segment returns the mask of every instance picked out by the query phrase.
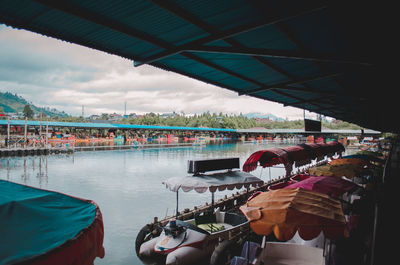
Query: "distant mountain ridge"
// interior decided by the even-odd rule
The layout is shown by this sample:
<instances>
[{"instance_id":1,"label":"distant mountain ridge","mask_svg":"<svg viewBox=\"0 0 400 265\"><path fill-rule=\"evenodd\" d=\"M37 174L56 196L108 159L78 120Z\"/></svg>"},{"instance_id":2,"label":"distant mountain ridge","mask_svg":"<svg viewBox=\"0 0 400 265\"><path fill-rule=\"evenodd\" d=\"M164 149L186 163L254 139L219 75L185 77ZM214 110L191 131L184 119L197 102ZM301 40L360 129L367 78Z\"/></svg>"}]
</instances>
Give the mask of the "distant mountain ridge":
<instances>
[{"instance_id":1,"label":"distant mountain ridge","mask_svg":"<svg viewBox=\"0 0 400 265\"><path fill-rule=\"evenodd\" d=\"M284 119L280 117L278 117L270 113L264 114L266 113L262 113L254 112L255 113L250 113L244 114L242 115L250 119L253 118L261 118L268 119L276 121L284 121Z\"/></svg>"},{"instance_id":2,"label":"distant mountain ridge","mask_svg":"<svg viewBox=\"0 0 400 265\"><path fill-rule=\"evenodd\" d=\"M13 94L9 92L0 92L0 111L2 111L6 113L15 113L22 112L25 106L25 105L29 104L34 113L38 113L42 112L48 116L52 117L56 116L61 117L68 117L69 115L63 111L58 111L57 109L53 108L52 109L48 108L44 108L38 107L27 101L22 97L17 95L18 94Z\"/></svg>"}]
</instances>

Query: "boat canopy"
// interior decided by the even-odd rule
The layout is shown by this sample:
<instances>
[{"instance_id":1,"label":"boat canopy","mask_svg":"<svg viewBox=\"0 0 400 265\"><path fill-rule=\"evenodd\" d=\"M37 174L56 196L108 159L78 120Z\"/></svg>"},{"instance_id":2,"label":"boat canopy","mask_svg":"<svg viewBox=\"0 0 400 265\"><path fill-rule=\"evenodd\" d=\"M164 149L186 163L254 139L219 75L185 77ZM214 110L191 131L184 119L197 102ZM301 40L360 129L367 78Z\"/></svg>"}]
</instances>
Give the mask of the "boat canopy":
<instances>
[{"instance_id":1,"label":"boat canopy","mask_svg":"<svg viewBox=\"0 0 400 265\"><path fill-rule=\"evenodd\" d=\"M336 142L332 142L328 143L324 143L318 144L310 143L304 144L283 148L272 148L258 151L249 156L243 166L243 171L248 172L255 170L259 164L261 167L270 167L279 164L283 164L288 172L290 172L292 168L293 163L295 163L299 166L303 165L304 163L316 158L320 159L326 156L326 155L331 156L336 153L341 154L344 150L343 144Z\"/></svg>"},{"instance_id":2,"label":"boat canopy","mask_svg":"<svg viewBox=\"0 0 400 265\"><path fill-rule=\"evenodd\" d=\"M348 237L348 230L345 217L343 213L340 201L332 198L324 194L300 188L290 188L274 190L262 193L250 200L244 205L239 208L250 222L250 226L253 231L259 235L267 235L274 233L276 238L282 241L286 241L290 239L298 232L300 237L305 240L310 240L318 236L322 230L326 238L335 239L342 237Z\"/></svg>"},{"instance_id":3,"label":"boat canopy","mask_svg":"<svg viewBox=\"0 0 400 265\"><path fill-rule=\"evenodd\" d=\"M328 176L312 176L312 175L307 178L301 181L294 183L282 188L301 188L325 194L333 197L338 198L345 193L355 189L358 187L355 183L340 178Z\"/></svg>"},{"instance_id":4,"label":"boat canopy","mask_svg":"<svg viewBox=\"0 0 400 265\"><path fill-rule=\"evenodd\" d=\"M272 148L265 150L261 150L254 153L246 160L243 166L243 171L248 172L252 171L256 169L259 161L260 166L266 167L270 167L279 164L284 164L284 165L289 163L289 160L288 153L283 150L280 148Z\"/></svg>"},{"instance_id":5,"label":"boat canopy","mask_svg":"<svg viewBox=\"0 0 400 265\"><path fill-rule=\"evenodd\" d=\"M311 162L311 158L308 151L304 148L300 146L296 145L298 146L292 146L284 148L281 148L286 152L287 152L289 159L292 163L295 162L297 166L303 165L307 164Z\"/></svg>"},{"instance_id":6,"label":"boat canopy","mask_svg":"<svg viewBox=\"0 0 400 265\"><path fill-rule=\"evenodd\" d=\"M251 186L255 187L260 186L265 183L260 179L251 174L239 171L230 171L222 173L206 174L183 177L176 177L170 178L162 182L168 189L175 192L179 191L181 188L184 192L188 192L194 190L199 193L203 193L209 190L210 192L221 191L228 189L229 190L238 189Z\"/></svg>"},{"instance_id":7,"label":"boat canopy","mask_svg":"<svg viewBox=\"0 0 400 265\"><path fill-rule=\"evenodd\" d=\"M59 264L64 265L81 264L86 265L93 264L95 257L104 257L105 253L103 246L104 231L102 217L100 210L94 202L69 196L64 194L35 188L3 180L0 180L0 264Z\"/></svg>"},{"instance_id":8,"label":"boat canopy","mask_svg":"<svg viewBox=\"0 0 400 265\"><path fill-rule=\"evenodd\" d=\"M328 164L326 165L314 167L308 169L309 174L319 176L333 176L340 177L344 176L349 179L353 178L357 176L359 177L361 176L368 175L369 173L368 169L367 169L360 165L352 164L338 164L334 165Z\"/></svg>"}]
</instances>

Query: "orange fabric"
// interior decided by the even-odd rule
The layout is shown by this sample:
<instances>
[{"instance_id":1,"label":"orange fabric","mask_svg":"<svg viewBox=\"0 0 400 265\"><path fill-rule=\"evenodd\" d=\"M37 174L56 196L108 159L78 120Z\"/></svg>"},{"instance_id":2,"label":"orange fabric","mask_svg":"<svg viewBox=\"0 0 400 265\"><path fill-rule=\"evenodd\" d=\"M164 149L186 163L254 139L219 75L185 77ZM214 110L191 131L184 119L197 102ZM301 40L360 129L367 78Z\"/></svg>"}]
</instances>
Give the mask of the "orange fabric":
<instances>
[{"instance_id":1,"label":"orange fabric","mask_svg":"<svg viewBox=\"0 0 400 265\"><path fill-rule=\"evenodd\" d=\"M367 166L368 164L368 162L364 160L356 158L343 158L339 159L336 159L331 161L330 164L333 165L351 164L363 166Z\"/></svg>"},{"instance_id":2,"label":"orange fabric","mask_svg":"<svg viewBox=\"0 0 400 265\"><path fill-rule=\"evenodd\" d=\"M298 230L300 235L304 240L309 240L316 237L322 230L325 236L332 239L344 236L348 236L347 228L340 201L323 194L298 188L294 189L282 189L265 192L255 197L240 208L250 222L250 226L254 232L260 235L267 235L273 232L279 240L286 241L292 238Z\"/></svg>"}]
</instances>

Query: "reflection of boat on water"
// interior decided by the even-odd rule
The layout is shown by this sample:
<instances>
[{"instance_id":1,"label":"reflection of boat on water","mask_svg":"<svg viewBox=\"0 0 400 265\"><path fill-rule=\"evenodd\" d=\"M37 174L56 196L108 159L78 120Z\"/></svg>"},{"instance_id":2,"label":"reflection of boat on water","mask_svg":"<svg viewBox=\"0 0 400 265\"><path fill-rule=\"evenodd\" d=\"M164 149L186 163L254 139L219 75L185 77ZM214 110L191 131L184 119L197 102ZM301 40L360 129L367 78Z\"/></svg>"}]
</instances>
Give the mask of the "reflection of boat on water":
<instances>
[{"instance_id":1,"label":"reflection of boat on water","mask_svg":"<svg viewBox=\"0 0 400 265\"><path fill-rule=\"evenodd\" d=\"M64 144L68 143L71 144L75 144L76 140L75 136L73 135L63 135L59 134L55 137L52 137L47 139L47 142L50 144Z\"/></svg>"},{"instance_id":2,"label":"reflection of boat on water","mask_svg":"<svg viewBox=\"0 0 400 265\"><path fill-rule=\"evenodd\" d=\"M192 145L193 146L205 146L206 145L206 141L204 140L195 140Z\"/></svg>"},{"instance_id":3,"label":"reflection of boat on water","mask_svg":"<svg viewBox=\"0 0 400 265\"><path fill-rule=\"evenodd\" d=\"M104 231L102 217L99 207L94 202L51 191L39 189L3 180L0 180L0 218L1 222L0 251L0 264L58 264L62 265L73 264L93 264L96 257L103 258L105 254L103 246Z\"/></svg>"},{"instance_id":4,"label":"reflection of boat on water","mask_svg":"<svg viewBox=\"0 0 400 265\"><path fill-rule=\"evenodd\" d=\"M214 193L217 191L222 191L227 189L257 187L263 184L262 180L250 174L236 170L235 172L231 170L235 168L239 168L239 158L233 158L229 159L222 159L189 161L189 172L195 175L181 178L171 178L163 182L170 190L177 193L177 213L178 211L178 193L180 189L185 192L193 190L202 193L208 190L212 193L212 204L210 210L201 214L196 214L193 219L183 221L178 219L172 219L164 226L160 225L156 231L159 233L154 238L153 231L148 231L146 225L138 235L136 242L136 250L139 257L144 258L154 257L160 255L165 256L166 264L192 264L200 260L209 260L219 241L223 239L228 240L239 235L246 230L247 222L245 217L239 212L214 210ZM214 170L225 170L222 172L204 174L204 172L216 171Z\"/></svg>"},{"instance_id":5,"label":"reflection of boat on water","mask_svg":"<svg viewBox=\"0 0 400 265\"><path fill-rule=\"evenodd\" d=\"M113 138L113 140L114 143L119 143L120 144L124 143L124 137L120 135L119 135Z\"/></svg>"}]
</instances>

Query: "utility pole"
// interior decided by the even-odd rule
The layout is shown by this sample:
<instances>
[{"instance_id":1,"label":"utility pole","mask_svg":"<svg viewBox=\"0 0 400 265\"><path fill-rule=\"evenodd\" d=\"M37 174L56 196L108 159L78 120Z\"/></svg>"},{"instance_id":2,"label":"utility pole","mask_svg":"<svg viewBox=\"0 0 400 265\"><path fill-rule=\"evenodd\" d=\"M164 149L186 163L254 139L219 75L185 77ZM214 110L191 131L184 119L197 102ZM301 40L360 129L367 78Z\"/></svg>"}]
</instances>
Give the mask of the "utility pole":
<instances>
[{"instance_id":1,"label":"utility pole","mask_svg":"<svg viewBox=\"0 0 400 265\"><path fill-rule=\"evenodd\" d=\"M124 109L124 117L126 117L126 111L127 103L125 100Z\"/></svg>"},{"instance_id":2,"label":"utility pole","mask_svg":"<svg viewBox=\"0 0 400 265\"><path fill-rule=\"evenodd\" d=\"M82 117L84 120L84 105L82 105Z\"/></svg>"}]
</instances>

